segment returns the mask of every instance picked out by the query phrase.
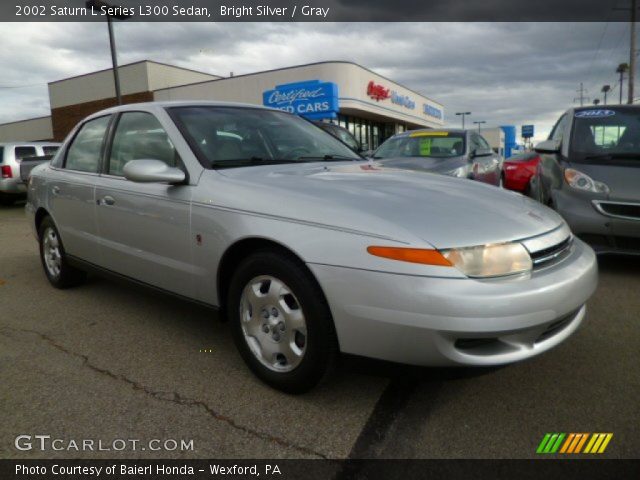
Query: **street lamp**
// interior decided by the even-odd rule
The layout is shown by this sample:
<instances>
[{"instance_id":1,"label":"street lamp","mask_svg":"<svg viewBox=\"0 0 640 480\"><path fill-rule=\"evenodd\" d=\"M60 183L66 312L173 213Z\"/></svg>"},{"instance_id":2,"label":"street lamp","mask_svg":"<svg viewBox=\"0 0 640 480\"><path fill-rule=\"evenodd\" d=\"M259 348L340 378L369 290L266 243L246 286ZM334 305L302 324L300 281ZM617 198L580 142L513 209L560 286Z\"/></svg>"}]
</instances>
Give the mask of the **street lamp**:
<instances>
[{"instance_id":1,"label":"street lamp","mask_svg":"<svg viewBox=\"0 0 640 480\"><path fill-rule=\"evenodd\" d=\"M465 127L465 116L471 114L471 112L456 112L455 115L458 116L462 116L462 129L466 128Z\"/></svg>"},{"instance_id":2,"label":"street lamp","mask_svg":"<svg viewBox=\"0 0 640 480\"><path fill-rule=\"evenodd\" d=\"M604 85L601 90L602 93L603 91L604 97L604 105L607 105L607 95L608 93L611 89L610 85Z\"/></svg>"},{"instance_id":3,"label":"street lamp","mask_svg":"<svg viewBox=\"0 0 640 480\"><path fill-rule=\"evenodd\" d=\"M481 124L485 124L487 122L485 121L474 121L473 123L478 125L478 133L482 132L481 131Z\"/></svg>"},{"instance_id":4,"label":"street lamp","mask_svg":"<svg viewBox=\"0 0 640 480\"><path fill-rule=\"evenodd\" d=\"M108 26L109 38L112 61L116 98L118 106L122 104L117 59L117 55L112 24L112 18L124 21L131 17L133 15L120 13L121 14L110 14L111 11L116 12L123 10L120 8L114 8L114 6L100 0L86 0L86 7L99 10L103 7L106 14Z\"/></svg>"}]
</instances>

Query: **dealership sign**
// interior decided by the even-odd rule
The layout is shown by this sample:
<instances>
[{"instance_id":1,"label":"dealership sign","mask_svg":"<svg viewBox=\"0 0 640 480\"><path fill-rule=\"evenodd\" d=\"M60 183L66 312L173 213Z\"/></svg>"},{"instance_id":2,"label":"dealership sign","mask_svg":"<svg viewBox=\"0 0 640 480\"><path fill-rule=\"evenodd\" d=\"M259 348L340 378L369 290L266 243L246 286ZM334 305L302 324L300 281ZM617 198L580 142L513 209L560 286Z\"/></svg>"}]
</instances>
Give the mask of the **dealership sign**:
<instances>
[{"instance_id":1,"label":"dealership sign","mask_svg":"<svg viewBox=\"0 0 640 480\"><path fill-rule=\"evenodd\" d=\"M337 83L329 82L322 82L318 80L307 81L278 85L274 89L263 92L263 104L268 107L279 109L303 116L310 119L315 119L336 118L339 110L338 89Z\"/></svg>"},{"instance_id":2,"label":"dealership sign","mask_svg":"<svg viewBox=\"0 0 640 480\"><path fill-rule=\"evenodd\" d=\"M390 89L384 87L383 85L377 84L372 81L370 81L367 86L367 95L377 101L385 100L391 97Z\"/></svg>"},{"instance_id":3,"label":"dealership sign","mask_svg":"<svg viewBox=\"0 0 640 480\"><path fill-rule=\"evenodd\" d=\"M443 119L443 111L431 105L425 104L423 104L423 112L425 115L439 119Z\"/></svg>"},{"instance_id":4,"label":"dealership sign","mask_svg":"<svg viewBox=\"0 0 640 480\"><path fill-rule=\"evenodd\" d=\"M403 106L409 109L415 109L416 104L414 100L408 96L399 94L393 90L391 93L391 99L392 103Z\"/></svg>"},{"instance_id":5,"label":"dealership sign","mask_svg":"<svg viewBox=\"0 0 640 480\"><path fill-rule=\"evenodd\" d=\"M534 137L534 125L522 125L521 130L521 136L524 138L530 138Z\"/></svg>"}]
</instances>

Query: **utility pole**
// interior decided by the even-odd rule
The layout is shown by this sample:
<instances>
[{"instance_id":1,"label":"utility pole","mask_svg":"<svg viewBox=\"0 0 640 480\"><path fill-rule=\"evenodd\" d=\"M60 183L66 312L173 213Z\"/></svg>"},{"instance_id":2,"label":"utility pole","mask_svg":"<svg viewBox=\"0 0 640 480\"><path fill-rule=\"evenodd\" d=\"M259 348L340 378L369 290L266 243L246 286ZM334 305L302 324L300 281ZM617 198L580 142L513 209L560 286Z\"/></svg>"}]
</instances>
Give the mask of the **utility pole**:
<instances>
[{"instance_id":1,"label":"utility pole","mask_svg":"<svg viewBox=\"0 0 640 480\"><path fill-rule=\"evenodd\" d=\"M604 85L601 90L601 91L604 95L604 105L607 105L607 95L608 93L611 89L610 85Z\"/></svg>"},{"instance_id":2,"label":"utility pole","mask_svg":"<svg viewBox=\"0 0 640 480\"><path fill-rule=\"evenodd\" d=\"M619 103L622 104L623 90L624 73L628 70L628 64L624 63L620 63L616 69L616 73L619 73L620 76L619 81Z\"/></svg>"},{"instance_id":3,"label":"utility pole","mask_svg":"<svg viewBox=\"0 0 640 480\"><path fill-rule=\"evenodd\" d=\"M582 81L580 84L580 88L577 90L575 90L579 93L579 97L574 98L574 102L578 101L579 99L580 103L581 108L584 104L584 101L589 99L585 95L587 92L584 88Z\"/></svg>"},{"instance_id":4,"label":"utility pole","mask_svg":"<svg viewBox=\"0 0 640 480\"><path fill-rule=\"evenodd\" d=\"M628 92L628 104L633 104L634 94L634 85L636 65L636 22L637 4L637 0L631 0L631 14L630 37L630 54L629 69Z\"/></svg>"}]
</instances>

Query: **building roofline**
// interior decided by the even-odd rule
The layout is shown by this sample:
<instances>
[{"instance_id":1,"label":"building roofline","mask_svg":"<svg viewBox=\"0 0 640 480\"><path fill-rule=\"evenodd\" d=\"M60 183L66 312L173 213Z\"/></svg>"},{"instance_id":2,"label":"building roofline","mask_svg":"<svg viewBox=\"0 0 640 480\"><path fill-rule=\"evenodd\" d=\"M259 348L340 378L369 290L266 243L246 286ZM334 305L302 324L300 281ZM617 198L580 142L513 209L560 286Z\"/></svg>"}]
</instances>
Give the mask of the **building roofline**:
<instances>
[{"instance_id":1,"label":"building roofline","mask_svg":"<svg viewBox=\"0 0 640 480\"><path fill-rule=\"evenodd\" d=\"M346 64L353 65L380 77L390 82L401 86L409 91L434 103L442 107L442 104L423 94L401 84L391 79L355 62L346 60L329 60L325 61L322 61L303 64L260 71L237 75L230 77L222 77L210 80L205 80L188 84L188 86L192 86L207 83L234 79L244 77L294 69L299 68L327 64ZM182 86L176 86L172 87L166 87L154 91L158 91L170 90L175 88L179 88Z\"/></svg>"},{"instance_id":2,"label":"building roofline","mask_svg":"<svg viewBox=\"0 0 640 480\"><path fill-rule=\"evenodd\" d=\"M38 120L42 119L51 118L51 115L45 115L43 116L28 118L20 120L16 120L4 123L0 123L0 126L4 126L19 123L30 121Z\"/></svg>"},{"instance_id":3,"label":"building roofline","mask_svg":"<svg viewBox=\"0 0 640 480\"><path fill-rule=\"evenodd\" d=\"M147 59L117 66L119 70L123 68L146 63L150 63L155 64L200 74L207 75L218 78L211 78L214 80L226 78L218 75L179 66ZM85 77L96 74L111 71L111 67L94 71L65 78L48 82L49 85L60 83L69 80ZM211 80L204 80L204 82L211 81Z\"/></svg>"}]
</instances>

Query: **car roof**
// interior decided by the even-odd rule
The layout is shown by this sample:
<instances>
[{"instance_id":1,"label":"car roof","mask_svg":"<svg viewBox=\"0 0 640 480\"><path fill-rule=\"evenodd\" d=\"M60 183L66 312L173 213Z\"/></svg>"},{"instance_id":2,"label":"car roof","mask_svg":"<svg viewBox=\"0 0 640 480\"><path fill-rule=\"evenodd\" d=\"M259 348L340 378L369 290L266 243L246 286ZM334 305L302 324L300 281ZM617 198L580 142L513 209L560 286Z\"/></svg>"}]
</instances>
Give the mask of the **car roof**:
<instances>
[{"instance_id":1,"label":"car roof","mask_svg":"<svg viewBox=\"0 0 640 480\"><path fill-rule=\"evenodd\" d=\"M595 110L640 110L640 104L631 104L633 105L625 104L621 105L618 104L614 105L593 105L578 107L573 107L567 111L574 111Z\"/></svg>"},{"instance_id":2,"label":"car roof","mask_svg":"<svg viewBox=\"0 0 640 480\"><path fill-rule=\"evenodd\" d=\"M215 107L227 107L281 111L277 109L266 107L260 105L236 102L195 100L186 101L174 100L172 101L160 101L133 103L116 106L101 110L92 114L85 118L92 118L124 111L138 110L141 108L151 108L184 107L210 106Z\"/></svg>"}]
</instances>

